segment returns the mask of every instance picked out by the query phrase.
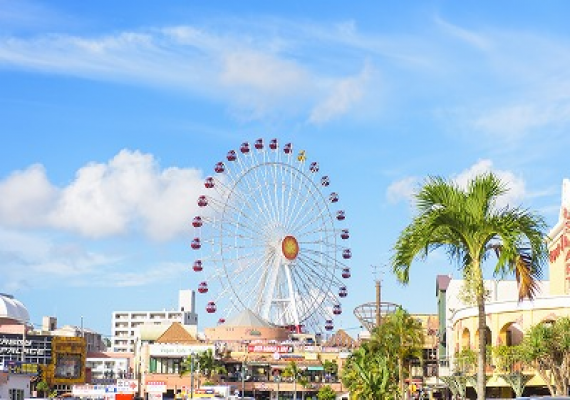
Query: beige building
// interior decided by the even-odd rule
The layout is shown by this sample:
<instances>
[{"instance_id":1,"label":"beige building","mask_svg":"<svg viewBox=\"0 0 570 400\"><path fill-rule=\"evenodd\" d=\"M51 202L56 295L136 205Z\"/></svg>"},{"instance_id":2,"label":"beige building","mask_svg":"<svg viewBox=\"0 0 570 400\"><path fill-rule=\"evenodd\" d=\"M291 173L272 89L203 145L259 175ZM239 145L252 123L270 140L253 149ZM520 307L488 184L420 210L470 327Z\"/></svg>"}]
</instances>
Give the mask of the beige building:
<instances>
[{"instance_id":1,"label":"beige building","mask_svg":"<svg viewBox=\"0 0 570 400\"><path fill-rule=\"evenodd\" d=\"M487 342L491 345L520 345L526 331L532 326L542 322L555 320L563 316L570 316L570 180L564 179L562 191L562 202L558 221L549 234L548 248L549 252L548 280L540 282L540 291L534 300L518 301L518 289L516 281L486 281L485 285L488 292L488 300L486 304ZM451 374L454 369L454 354L462 349L477 349L478 337L478 312L475 306L465 304L460 300L463 281L446 276L437 276L437 293L440 304L440 315L444 317L439 330L445 339L438 356L442 360L450 360L439 371L440 376ZM504 394L500 389L509 387L490 366L488 372L491 376L488 384L488 388L495 388ZM528 386L538 388L545 385L536 374Z\"/></svg>"}]
</instances>

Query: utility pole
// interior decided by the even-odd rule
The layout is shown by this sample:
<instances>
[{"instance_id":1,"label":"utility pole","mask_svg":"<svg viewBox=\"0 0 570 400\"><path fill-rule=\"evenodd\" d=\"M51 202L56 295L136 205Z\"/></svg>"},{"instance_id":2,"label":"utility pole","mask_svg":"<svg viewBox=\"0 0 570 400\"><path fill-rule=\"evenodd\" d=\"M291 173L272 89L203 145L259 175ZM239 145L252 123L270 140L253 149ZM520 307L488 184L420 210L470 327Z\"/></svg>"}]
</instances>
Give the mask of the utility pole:
<instances>
[{"instance_id":1,"label":"utility pole","mask_svg":"<svg viewBox=\"0 0 570 400\"><path fill-rule=\"evenodd\" d=\"M376 327L379 327L381 323L381 277L384 272L382 271L383 267L371 265L375 281L376 293L376 316L375 314L376 320Z\"/></svg>"}]
</instances>

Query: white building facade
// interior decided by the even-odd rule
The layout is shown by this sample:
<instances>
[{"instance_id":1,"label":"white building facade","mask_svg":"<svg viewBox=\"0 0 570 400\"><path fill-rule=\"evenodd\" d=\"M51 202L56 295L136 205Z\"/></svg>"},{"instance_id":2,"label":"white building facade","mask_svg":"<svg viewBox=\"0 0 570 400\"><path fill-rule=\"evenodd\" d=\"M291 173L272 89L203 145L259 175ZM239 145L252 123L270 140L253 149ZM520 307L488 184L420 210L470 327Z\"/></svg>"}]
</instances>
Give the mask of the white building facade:
<instances>
[{"instance_id":1,"label":"white building facade","mask_svg":"<svg viewBox=\"0 0 570 400\"><path fill-rule=\"evenodd\" d=\"M179 305L178 310L146 311L119 311L113 312L112 321L112 330L111 351L119 353L123 352L132 353L135 351L135 339L139 328L144 325L156 325L169 324L173 322L178 322L184 325L197 326L198 322L198 316L195 310L195 292L192 290L181 290L179 293Z\"/></svg>"}]
</instances>

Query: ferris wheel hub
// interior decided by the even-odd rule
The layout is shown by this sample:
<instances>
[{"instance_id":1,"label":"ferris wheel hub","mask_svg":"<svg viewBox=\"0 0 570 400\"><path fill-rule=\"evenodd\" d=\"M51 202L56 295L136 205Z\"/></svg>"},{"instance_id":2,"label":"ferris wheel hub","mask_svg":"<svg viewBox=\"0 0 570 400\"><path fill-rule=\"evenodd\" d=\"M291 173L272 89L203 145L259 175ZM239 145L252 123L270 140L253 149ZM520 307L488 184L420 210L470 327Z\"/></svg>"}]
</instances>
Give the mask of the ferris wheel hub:
<instances>
[{"instance_id":1,"label":"ferris wheel hub","mask_svg":"<svg viewBox=\"0 0 570 400\"><path fill-rule=\"evenodd\" d=\"M290 261L294 260L297 256L299 252L299 246L298 242L294 236L289 235L284 237L281 244L282 248L283 255L286 259Z\"/></svg>"}]
</instances>

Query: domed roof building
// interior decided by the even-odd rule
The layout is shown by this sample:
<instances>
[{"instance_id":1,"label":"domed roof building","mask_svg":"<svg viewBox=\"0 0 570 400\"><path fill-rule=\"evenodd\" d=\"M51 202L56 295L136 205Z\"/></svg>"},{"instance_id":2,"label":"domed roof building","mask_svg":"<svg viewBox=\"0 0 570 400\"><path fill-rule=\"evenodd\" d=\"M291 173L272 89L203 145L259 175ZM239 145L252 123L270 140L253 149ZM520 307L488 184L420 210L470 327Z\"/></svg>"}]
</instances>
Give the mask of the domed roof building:
<instances>
[{"instance_id":1,"label":"domed roof building","mask_svg":"<svg viewBox=\"0 0 570 400\"><path fill-rule=\"evenodd\" d=\"M0 293L0 325L7 324L20 324L25 323L29 321L29 315L28 311L24 305L20 301L16 300L13 296L6 294Z\"/></svg>"}]
</instances>

